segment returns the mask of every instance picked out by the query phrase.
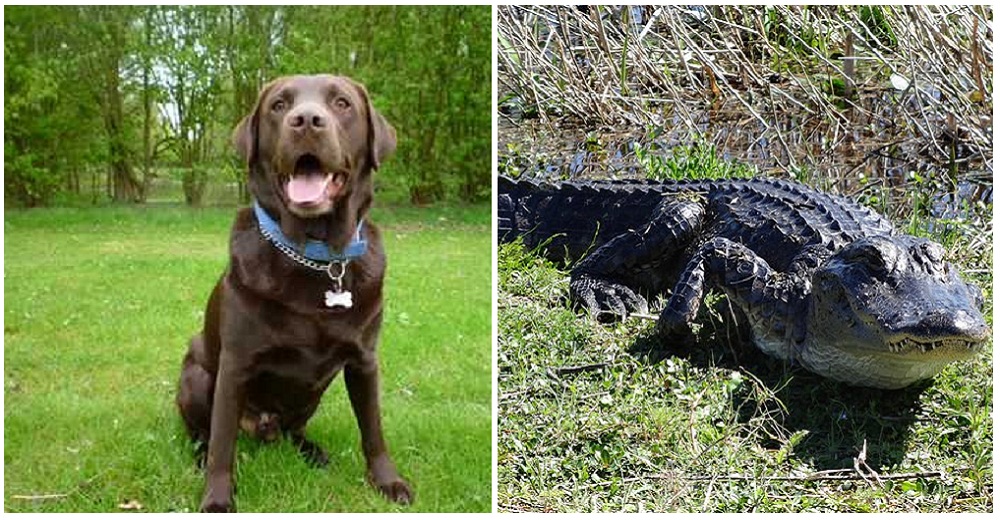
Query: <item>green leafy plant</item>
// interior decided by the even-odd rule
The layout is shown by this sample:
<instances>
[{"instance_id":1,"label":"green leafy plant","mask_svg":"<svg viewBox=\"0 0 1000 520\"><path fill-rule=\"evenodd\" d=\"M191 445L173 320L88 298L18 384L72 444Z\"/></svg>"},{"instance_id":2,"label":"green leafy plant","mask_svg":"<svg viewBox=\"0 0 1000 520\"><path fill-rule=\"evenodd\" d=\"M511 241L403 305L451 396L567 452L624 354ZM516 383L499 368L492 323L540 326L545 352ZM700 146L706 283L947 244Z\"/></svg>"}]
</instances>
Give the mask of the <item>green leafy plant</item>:
<instances>
[{"instance_id":1,"label":"green leafy plant","mask_svg":"<svg viewBox=\"0 0 1000 520\"><path fill-rule=\"evenodd\" d=\"M723 160L719 155L714 145L701 142L690 145L678 146L664 151L634 143L632 150L648 178L669 180L694 179L747 178L753 177L757 172L753 167L740 162Z\"/></svg>"}]
</instances>

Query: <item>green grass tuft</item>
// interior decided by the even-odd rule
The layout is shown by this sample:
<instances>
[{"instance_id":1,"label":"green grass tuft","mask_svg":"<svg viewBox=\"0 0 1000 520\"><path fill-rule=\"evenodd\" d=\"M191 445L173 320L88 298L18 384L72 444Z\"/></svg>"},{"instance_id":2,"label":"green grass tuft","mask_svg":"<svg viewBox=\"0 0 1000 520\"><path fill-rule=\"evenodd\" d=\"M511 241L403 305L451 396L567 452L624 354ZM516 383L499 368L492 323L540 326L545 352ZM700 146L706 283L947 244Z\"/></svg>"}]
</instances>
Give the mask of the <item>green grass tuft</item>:
<instances>
[{"instance_id":1,"label":"green grass tuft","mask_svg":"<svg viewBox=\"0 0 1000 520\"><path fill-rule=\"evenodd\" d=\"M647 178L662 180L708 179L751 178L757 174L756 168L747 164L722 158L713 144L706 142L696 142L695 144L672 147L668 150L660 150L658 146L634 143L633 148L637 161L646 173Z\"/></svg>"}]
</instances>

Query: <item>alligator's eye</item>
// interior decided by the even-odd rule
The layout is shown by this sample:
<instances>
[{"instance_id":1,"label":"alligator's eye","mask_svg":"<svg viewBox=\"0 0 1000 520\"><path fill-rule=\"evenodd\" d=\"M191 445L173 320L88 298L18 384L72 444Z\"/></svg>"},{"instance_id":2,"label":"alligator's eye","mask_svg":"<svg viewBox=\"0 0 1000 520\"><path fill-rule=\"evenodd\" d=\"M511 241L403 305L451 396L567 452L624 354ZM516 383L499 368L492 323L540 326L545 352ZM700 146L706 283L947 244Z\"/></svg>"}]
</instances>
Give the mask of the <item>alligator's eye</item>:
<instances>
[{"instance_id":1,"label":"alligator's eye","mask_svg":"<svg viewBox=\"0 0 1000 520\"><path fill-rule=\"evenodd\" d=\"M871 243L857 244L848 251L844 258L847 262L858 265L867 267L871 272L881 273L887 271L888 262L886 256L887 251L884 250Z\"/></svg>"},{"instance_id":2,"label":"alligator's eye","mask_svg":"<svg viewBox=\"0 0 1000 520\"><path fill-rule=\"evenodd\" d=\"M871 271L875 272L882 273L887 271L887 266L884 257L877 253L872 255L867 255L863 257L862 261Z\"/></svg>"},{"instance_id":3,"label":"alligator's eye","mask_svg":"<svg viewBox=\"0 0 1000 520\"><path fill-rule=\"evenodd\" d=\"M942 246L933 242L924 242L918 246L921 252L933 263L939 263L943 261L946 253Z\"/></svg>"},{"instance_id":4,"label":"alligator's eye","mask_svg":"<svg viewBox=\"0 0 1000 520\"><path fill-rule=\"evenodd\" d=\"M982 291L979 286L969 283L965 283L966 287L968 291L969 295L976 306L981 312L985 303L985 299Z\"/></svg>"}]
</instances>

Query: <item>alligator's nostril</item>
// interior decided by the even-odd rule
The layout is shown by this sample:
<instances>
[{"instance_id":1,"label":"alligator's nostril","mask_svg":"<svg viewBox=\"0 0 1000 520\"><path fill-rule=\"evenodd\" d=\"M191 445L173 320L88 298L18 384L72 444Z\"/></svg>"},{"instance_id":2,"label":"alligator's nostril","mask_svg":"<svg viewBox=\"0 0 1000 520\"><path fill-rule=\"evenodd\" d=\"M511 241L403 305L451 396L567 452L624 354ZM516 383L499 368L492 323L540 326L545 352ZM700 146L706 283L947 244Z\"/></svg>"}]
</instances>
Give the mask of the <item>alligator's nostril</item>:
<instances>
[{"instance_id":1,"label":"alligator's nostril","mask_svg":"<svg viewBox=\"0 0 1000 520\"><path fill-rule=\"evenodd\" d=\"M988 328L984 320L975 313L971 313L965 310L952 311L942 310L934 310L925 315L920 319L919 326L922 331L931 331L940 336L946 336L976 338L983 337L988 333Z\"/></svg>"}]
</instances>

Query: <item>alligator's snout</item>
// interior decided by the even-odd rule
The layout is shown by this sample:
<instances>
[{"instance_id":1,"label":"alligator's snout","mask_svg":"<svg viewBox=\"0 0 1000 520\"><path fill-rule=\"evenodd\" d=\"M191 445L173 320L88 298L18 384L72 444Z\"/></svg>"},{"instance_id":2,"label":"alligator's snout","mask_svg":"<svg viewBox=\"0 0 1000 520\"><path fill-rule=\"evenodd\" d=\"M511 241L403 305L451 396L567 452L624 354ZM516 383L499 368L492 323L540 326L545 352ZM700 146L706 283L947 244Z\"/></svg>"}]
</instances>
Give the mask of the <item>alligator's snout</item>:
<instances>
[{"instance_id":1,"label":"alligator's snout","mask_svg":"<svg viewBox=\"0 0 1000 520\"><path fill-rule=\"evenodd\" d=\"M990 331L983 317L978 313L972 313L964 309L953 310L935 309L920 318L912 328L913 332L920 336L953 337L967 339L971 341L985 341L989 336Z\"/></svg>"},{"instance_id":2,"label":"alligator's snout","mask_svg":"<svg viewBox=\"0 0 1000 520\"><path fill-rule=\"evenodd\" d=\"M879 321L888 342L897 343L903 339L922 343L919 346L948 344L954 347L954 355L959 359L978 351L980 346L990 337L990 329L981 311L981 292L978 287L963 282L959 277L955 268L946 262L940 260L934 264L924 263L920 269L913 268L919 263L913 261L909 262L910 269L894 273L892 278L896 283L883 283L880 301L887 306L878 312L871 303L865 311L884 318Z\"/></svg>"},{"instance_id":3,"label":"alligator's snout","mask_svg":"<svg viewBox=\"0 0 1000 520\"><path fill-rule=\"evenodd\" d=\"M990 336L990 330L981 314L962 309L953 311L942 309L934 309L909 321L902 320L887 331L886 342L891 353L925 355L931 353L935 356L951 358L957 360L969 357L977 353Z\"/></svg>"}]
</instances>

